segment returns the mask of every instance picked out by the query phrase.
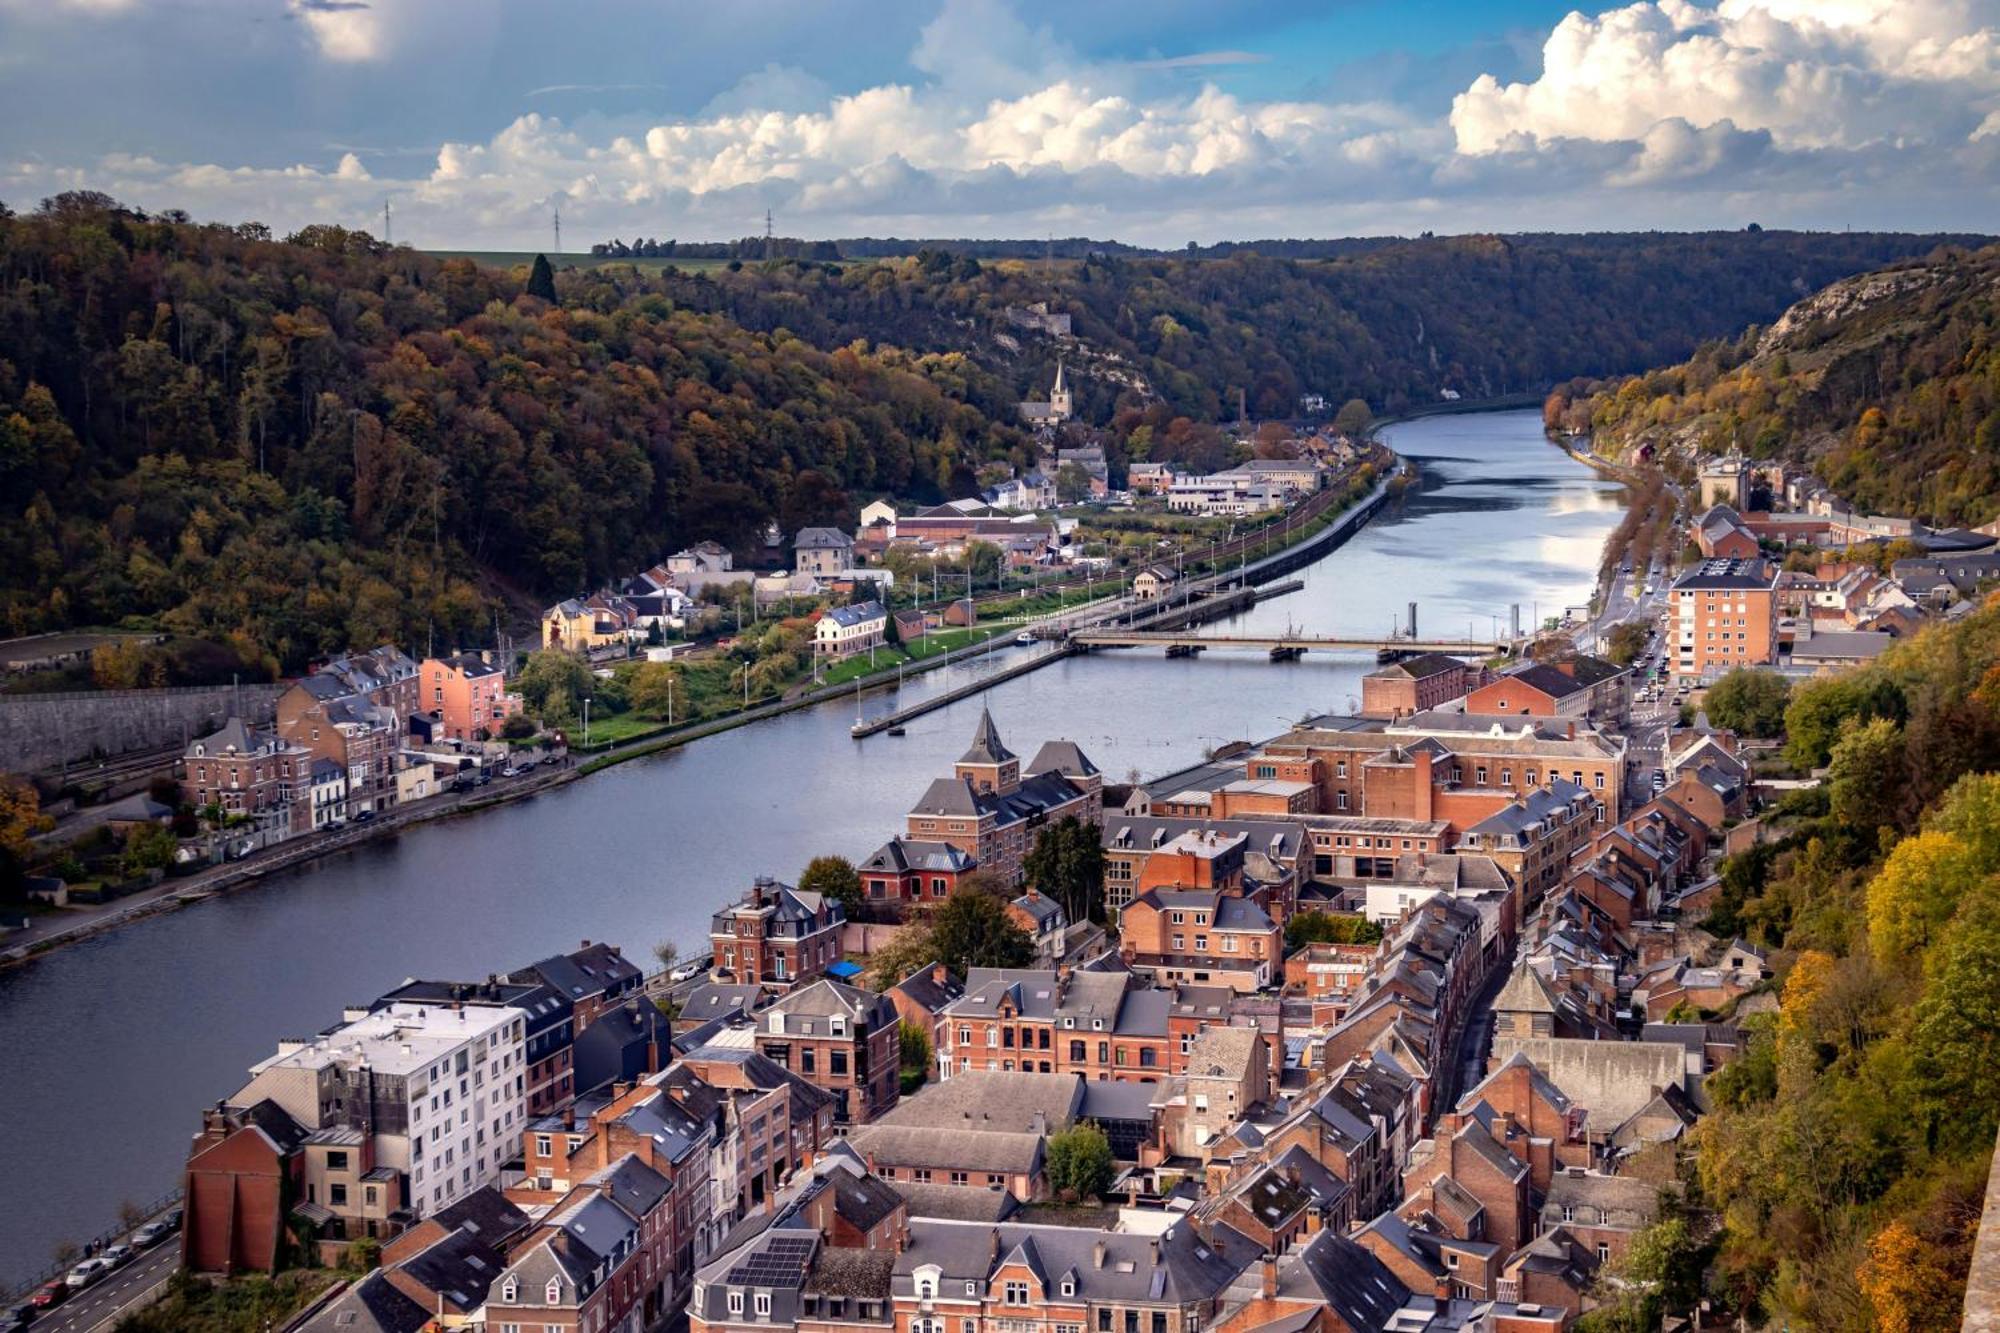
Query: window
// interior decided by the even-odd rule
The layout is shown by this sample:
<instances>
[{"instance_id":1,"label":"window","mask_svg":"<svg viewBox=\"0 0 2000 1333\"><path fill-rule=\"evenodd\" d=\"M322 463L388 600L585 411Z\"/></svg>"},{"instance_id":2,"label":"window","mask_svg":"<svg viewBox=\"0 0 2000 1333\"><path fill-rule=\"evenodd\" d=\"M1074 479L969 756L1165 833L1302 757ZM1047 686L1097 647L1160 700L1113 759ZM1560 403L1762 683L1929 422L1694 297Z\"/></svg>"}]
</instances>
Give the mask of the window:
<instances>
[{"instance_id":1,"label":"window","mask_svg":"<svg viewBox=\"0 0 2000 1333\"><path fill-rule=\"evenodd\" d=\"M1096 1311L1097 1316L1096 1325L1097 1333L1111 1333L1112 1327L1112 1312L1109 1308L1101 1307Z\"/></svg>"},{"instance_id":2,"label":"window","mask_svg":"<svg viewBox=\"0 0 2000 1333\"><path fill-rule=\"evenodd\" d=\"M1565 1203L1562 1207L1562 1220L1566 1223L1574 1221L1574 1206Z\"/></svg>"},{"instance_id":3,"label":"window","mask_svg":"<svg viewBox=\"0 0 2000 1333\"><path fill-rule=\"evenodd\" d=\"M535 1151L538 1156L546 1157L552 1154L552 1145L551 1136L546 1134L537 1134L535 1138Z\"/></svg>"},{"instance_id":4,"label":"window","mask_svg":"<svg viewBox=\"0 0 2000 1333\"><path fill-rule=\"evenodd\" d=\"M758 1292L755 1297L755 1313L761 1317L768 1317L771 1312L771 1299L768 1293Z\"/></svg>"},{"instance_id":5,"label":"window","mask_svg":"<svg viewBox=\"0 0 2000 1333\"><path fill-rule=\"evenodd\" d=\"M736 1291L730 1291L727 1297L727 1304L730 1314L741 1314L744 1309L743 1293Z\"/></svg>"},{"instance_id":6,"label":"window","mask_svg":"<svg viewBox=\"0 0 2000 1333\"><path fill-rule=\"evenodd\" d=\"M1004 1304L1012 1306L1025 1306L1029 1304L1029 1285L1024 1281L1015 1281L1011 1280L1005 1283L1004 1294Z\"/></svg>"},{"instance_id":7,"label":"window","mask_svg":"<svg viewBox=\"0 0 2000 1333\"><path fill-rule=\"evenodd\" d=\"M551 1278L548 1282L545 1289L545 1299L547 1304L554 1305L560 1302L562 1293L559 1279Z\"/></svg>"},{"instance_id":8,"label":"window","mask_svg":"<svg viewBox=\"0 0 2000 1333\"><path fill-rule=\"evenodd\" d=\"M1607 1243L1599 1242L1596 1248L1599 1262L1601 1265L1609 1262L1610 1256L1610 1249Z\"/></svg>"},{"instance_id":9,"label":"window","mask_svg":"<svg viewBox=\"0 0 2000 1333\"><path fill-rule=\"evenodd\" d=\"M514 1303L518 1297L518 1282L516 1278L510 1275L502 1285L501 1294L502 1303Z\"/></svg>"}]
</instances>

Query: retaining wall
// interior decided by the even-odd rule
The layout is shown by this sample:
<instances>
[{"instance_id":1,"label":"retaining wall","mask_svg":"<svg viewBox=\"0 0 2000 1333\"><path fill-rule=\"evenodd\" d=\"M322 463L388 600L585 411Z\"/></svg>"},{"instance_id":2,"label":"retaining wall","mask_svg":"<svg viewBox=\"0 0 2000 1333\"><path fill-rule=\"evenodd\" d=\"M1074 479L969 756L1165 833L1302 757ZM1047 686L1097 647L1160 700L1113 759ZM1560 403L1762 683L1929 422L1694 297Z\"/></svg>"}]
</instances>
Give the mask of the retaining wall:
<instances>
[{"instance_id":1,"label":"retaining wall","mask_svg":"<svg viewBox=\"0 0 2000 1333\"><path fill-rule=\"evenodd\" d=\"M219 727L235 711L254 724L267 725L275 720L276 701L286 687L275 683L227 686L0 695L0 771L38 773L95 759L180 746Z\"/></svg>"}]
</instances>

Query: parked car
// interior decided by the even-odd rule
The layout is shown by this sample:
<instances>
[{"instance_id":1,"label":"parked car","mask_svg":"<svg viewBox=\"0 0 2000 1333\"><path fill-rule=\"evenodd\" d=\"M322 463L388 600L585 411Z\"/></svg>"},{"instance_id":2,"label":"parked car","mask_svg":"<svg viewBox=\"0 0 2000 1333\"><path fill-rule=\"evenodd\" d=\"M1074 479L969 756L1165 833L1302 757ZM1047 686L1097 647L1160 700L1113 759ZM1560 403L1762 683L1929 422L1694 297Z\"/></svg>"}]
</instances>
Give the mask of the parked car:
<instances>
[{"instance_id":1,"label":"parked car","mask_svg":"<svg viewBox=\"0 0 2000 1333\"><path fill-rule=\"evenodd\" d=\"M69 1288L63 1279L55 1279L40 1286L31 1297L29 1303L36 1308L46 1310L63 1302L69 1294Z\"/></svg>"},{"instance_id":2,"label":"parked car","mask_svg":"<svg viewBox=\"0 0 2000 1333\"><path fill-rule=\"evenodd\" d=\"M501 770L500 776L504 778L513 778L519 776L521 770L517 767L513 765L508 765Z\"/></svg>"},{"instance_id":3,"label":"parked car","mask_svg":"<svg viewBox=\"0 0 2000 1333\"><path fill-rule=\"evenodd\" d=\"M64 1280L72 1291L78 1291L93 1285L109 1273L113 1266L103 1257L93 1257L79 1263L69 1271Z\"/></svg>"},{"instance_id":4,"label":"parked car","mask_svg":"<svg viewBox=\"0 0 2000 1333\"><path fill-rule=\"evenodd\" d=\"M168 1211L160 1220L172 1231L178 1231L183 1224L184 1211L182 1207L176 1206Z\"/></svg>"},{"instance_id":5,"label":"parked car","mask_svg":"<svg viewBox=\"0 0 2000 1333\"><path fill-rule=\"evenodd\" d=\"M494 777L490 769L481 768L476 772L475 781L477 785L482 786L489 785Z\"/></svg>"},{"instance_id":6,"label":"parked car","mask_svg":"<svg viewBox=\"0 0 2000 1333\"><path fill-rule=\"evenodd\" d=\"M100 1257L113 1269L119 1268L132 1261L136 1256L136 1251L131 1244L122 1242L107 1247Z\"/></svg>"},{"instance_id":7,"label":"parked car","mask_svg":"<svg viewBox=\"0 0 2000 1333\"><path fill-rule=\"evenodd\" d=\"M376 817L376 812L372 809L366 809L355 814L352 818L353 822L358 823L363 823L371 821Z\"/></svg>"},{"instance_id":8,"label":"parked car","mask_svg":"<svg viewBox=\"0 0 2000 1333\"><path fill-rule=\"evenodd\" d=\"M164 1221L153 1221L143 1225L132 1233L131 1243L140 1250L148 1249L164 1240L172 1233L172 1229L166 1225Z\"/></svg>"},{"instance_id":9,"label":"parked car","mask_svg":"<svg viewBox=\"0 0 2000 1333\"><path fill-rule=\"evenodd\" d=\"M26 1329L36 1318L36 1308L31 1304L25 1303L16 1306L7 1311L5 1321L0 1326L10 1330Z\"/></svg>"},{"instance_id":10,"label":"parked car","mask_svg":"<svg viewBox=\"0 0 2000 1333\"><path fill-rule=\"evenodd\" d=\"M679 982L688 980L710 969L713 961L709 959L700 959L684 963L673 969L670 975L670 981Z\"/></svg>"},{"instance_id":11,"label":"parked car","mask_svg":"<svg viewBox=\"0 0 2000 1333\"><path fill-rule=\"evenodd\" d=\"M553 766L558 764L561 760L561 756L552 753L544 757L541 762L545 766Z\"/></svg>"}]
</instances>

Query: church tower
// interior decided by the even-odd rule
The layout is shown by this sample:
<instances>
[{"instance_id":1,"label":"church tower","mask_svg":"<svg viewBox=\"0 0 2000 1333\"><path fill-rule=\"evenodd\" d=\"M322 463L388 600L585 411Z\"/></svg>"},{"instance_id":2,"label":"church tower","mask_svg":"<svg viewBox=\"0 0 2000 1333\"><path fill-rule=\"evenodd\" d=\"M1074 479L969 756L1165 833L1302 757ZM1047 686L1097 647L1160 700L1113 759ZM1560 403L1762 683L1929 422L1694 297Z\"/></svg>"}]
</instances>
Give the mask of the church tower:
<instances>
[{"instance_id":1,"label":"church tower","mask_svg":"<svg viewBox=\"0 0 2000 1333\"><path fill-rule=\"evenodd\" d=\"M1066 373L1063 361L1059 358L1057 371L1049 401L1049 419L1056 422L1067 421L1072 415L1072 396L1066 382Z\"/></svg>"}]
</instances>

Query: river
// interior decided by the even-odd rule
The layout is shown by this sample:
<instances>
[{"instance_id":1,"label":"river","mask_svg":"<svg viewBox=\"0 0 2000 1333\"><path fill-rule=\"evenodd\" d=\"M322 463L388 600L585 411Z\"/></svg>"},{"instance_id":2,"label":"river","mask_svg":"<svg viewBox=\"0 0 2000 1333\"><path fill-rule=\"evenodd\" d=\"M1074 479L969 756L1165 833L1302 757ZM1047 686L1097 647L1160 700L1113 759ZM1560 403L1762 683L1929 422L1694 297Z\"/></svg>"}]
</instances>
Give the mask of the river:
<instances>
[{"instance_id":1,"label":"river","mask_svg":"<svg viewBox=\"0 0 2000 1333\"><path fill-rule=\"evenodd\" d=\"M10 1150L0 1193L0 1286L40 1269L58 1239L90 1236L114 1220L120 1200L150 1199L172 1186L202 1105L233 1092L282 1036L313 1032L408 977L478 978L593 940L611 940L648 965L653 943L672 938L686 955L705 949L708 914L762 872L789 880L817 853L864 857L899 828L908 805L962 752L983 700L975 697L918 719L903 737L849 738L854 706L832 703L712 737L471 818L427 824L223 897L84 941L0 975L0 1126ZM1262 632L1382 634L1415 598L1424 635L1489 637L1519 602L1523 620L1588 600L1601 544L1619 516L1619 489L1546 443L1535 411L1427 418L1389 428L1387 442L1422 466L1423 484L1301 575L1304 589L1262 604L1229 624ZM1290 665L1224 652L1184 660L1127 650L1069 659L984 695L1008 744L1027 758L1044 738L1076 739L1111 781L1174 770L1221 742L1272 735L1308 712L1351 709L1372 656L1315 654ZM906 686L908 700L964 680L958 668ZM880 694L865 703L871 714L891 706Z\"/></svg>"}]
</instances>

